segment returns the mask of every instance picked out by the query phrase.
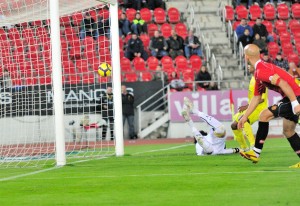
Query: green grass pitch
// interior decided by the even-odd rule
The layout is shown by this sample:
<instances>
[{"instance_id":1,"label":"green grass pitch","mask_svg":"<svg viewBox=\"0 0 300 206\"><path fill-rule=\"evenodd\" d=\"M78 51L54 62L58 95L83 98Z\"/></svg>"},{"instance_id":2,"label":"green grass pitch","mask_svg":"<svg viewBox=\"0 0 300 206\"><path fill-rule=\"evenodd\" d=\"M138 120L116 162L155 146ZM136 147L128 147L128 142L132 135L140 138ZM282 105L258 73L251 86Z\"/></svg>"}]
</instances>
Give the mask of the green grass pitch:
<instances>
[{"instance_id":1,"label":"green grass pitch","mask_svg":"<svg viewBox=\"0 0 300 206\"><path fill-rule=\"evenodd\" d=\"M248 206L300 205L299 187L300 169L289 169L288 166L300 161L290 147L286 139L267 139L261 161L256 165L242 158L238 154L223 156L196 156L193 144L168 144L135 146L125 147L125 157L112 157L71 164L61 168L46 167L42 168L14 168L0 169L0 206L22 205L29 205L69 205L147 205L176 205L180 206L187 205L193 205ZM236 146L235 141L229 141L227 147ZM39 170L44 172L31 174Z\"/></svg>"}]
</instances>

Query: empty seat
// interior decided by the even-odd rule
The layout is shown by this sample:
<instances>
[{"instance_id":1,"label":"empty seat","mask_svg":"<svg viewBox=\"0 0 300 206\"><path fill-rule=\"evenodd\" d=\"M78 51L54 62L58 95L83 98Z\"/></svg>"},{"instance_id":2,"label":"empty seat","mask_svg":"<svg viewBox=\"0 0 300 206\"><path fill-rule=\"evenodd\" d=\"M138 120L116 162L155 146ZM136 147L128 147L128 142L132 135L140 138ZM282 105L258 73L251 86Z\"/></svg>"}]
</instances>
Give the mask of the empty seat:
<instances>
[{"instance_id":1,"label":"empty seat","mask_svg":"<svg viewBox=\"0 0 300 206\"><path fill-rule=\"evenodd\" d=\"M283 57L287 57L291 54L293 53L293 45L290 43L286 43L282 45L281 44L282 52Z\"/></svg>"},{"instance_id":2,"label":"empty seat","mask_svg":"<svg viewBox=\"0 0 300 206\"><path fill-rule=\"evenodd\" d=\"M94 74L90 73L89 74L85 74L82 76L82 80L83 84L94 84L94 80L95 80L94 78Z\"/></svg>"},{"instance_id":3,"label":"empty seat","mask_svg":"<svg viewBox=\"0 0 300 206\"><path fill-rule=\"evenodd\" d=\"M247 8L243 5L237 5L239 6L235 6L237 7L235 8L237 20L246 19L248 19L248 12Z\"/></svg>"},{"instance_id":4,"label":"empty seat","mask_svg":"<svg viewBox=\"0 0 300 206\"><path fill-rule=\"evenodd\" d=\"M272 33L273 31L273 26L271 22L266 20L265 20L261 23L265 25L268 32L268 33Z\"/></svg>"},{"instance_id":5,"label":"empty seat","mask_svg":"<svg viewBox=\"0 0 300 206\"><path fill-rule=\"evenodd\" d=\"M12 28L8 30L8 35L10 39L10 40L19 39L21 38L21 36L18 30L19 29L13 28Z\"/></svg>"},{"instance_id":6,"label":"empty seat","mask_svg":"<svg viewBox=\"0 0 300 206\"><path fill-rule=\"evenodd\" d=\"M66 74L75 74L76 72L75 66L73 62L71 61L63 61L62 64L63 72Z\"/></svg>"},{"instance_id":7,"label":"empty seat","mask_svg":"<svg viewBox=\"0 0 300 206\"><path fill-rule=\"evenodd\" d=\"M275 22L275 26L274 24L277 33L280 34L282 32L286 32L287 30L287 25L285 21L281 20L278 20Z\"/></svg>"},{"instance_id":8,"label":"empty seat","mask_svg":"<svg viewBox=\"0 0 300 206\"><path fill-rule=\"evenodd\" d=\"M165 23L161 26L160 30L162 34L165 38L169 38L171 35L172 26L170 24L166 23Z\"/></svg>"},{"instance_id":9,"label":"empty seat","mask_svg":"<svg viewBox=\"0 0 300 206\"><path fill-rule=\"evenodd\" d=\"M73 74L68 76L68 80L67 83L72 84L77 84L81 82L81 78L80 75Z\"/></svg>"},{"instance_id":10,"label":"empty seat","mask_svg":"<svg viewBox=\"0 0 300 206\"><path fill-rule=\"evenodd\" d=\"M142 41L145 48L146 50L149 46L150 42L150 37L146 34L142 34L141 33L140 38Z\"/></svg>"},{"instance_id":11,"label":"empty seat","mask_svg":"<svg viewBox=\"0 0 300 206\"><path fill-rule=\"evenodd\" d=\"M131 64L130 60L125 57L124 57L120 59L121 71L124 72L130 72L132 71Z\"/></svg>"},{"instance_id":12,"label":"empty seat","mask_svg":"<svg viewBox=\"0 0 300 206\"><path fill-rule=\"evenodd\" d=\"M87 59L81 59L76 61L76 66L78 73L87 73L89 72L89 68L88 61Z\"/></svg>"},{"instance_id":13,"label":"empty seat","mask_svg":"<svg viewBox=\"0 0 300 206\"><path fill-rule=\"evenodd\" d=\"M168 70L172 68L174 68L173 61L171 57L169 56L165 56L161 58L161 61L162 67L164 71Z\"/></svg>"},{"instance_id":14,"label":"empty seat","mask_svg":"<svg viewBox=\"0 0 300 206\"><path fill-rule=\"evenodd\" d=\"M42 77L39 77L39 83L42 85L47 85L52 83L52 79L51 76L46 76Z\"/></svg>"},{"instance_id":15,"label":"empty seat","mask_svg":"<svg viewBox=\"0 0 300 206\"><path fill-rule=\"evenodd\" d=\"M251 7L250 5L249 11L250 15L250 19L255 21L257 18L262 18L262 13L261 8L257 5L252 5Z\"/></svg>"},{"instance_id":16,"label":"empty seat","mask_svg":"<svg viewBox=\"0 0 300 206\"><path fill-rule=\"evenodd\" d=\"M234 11L233 7L226 5L225 8L225 12L224 10L225 14L225 20L228 21L233 21L235 17L234 16Z\"/></svg>"},{"instance_id":17,"label":"empty seat","mask_svg":"<svg viewBox=\"0 0 300 206\"><path fill-rule=\"evenodd\" d=\"M135 9L131 8L130 8L126 10L126 15L128 20L131 22L135 19L136 11Z\"/></svg>"},{"instance_id":18,"label":"empty seat","mask_svg":"<svg viewBox=\"0 0 300 206\"><path fill-rule=\"evenodd\" d=\"M189 60L190 62L190 64L193 70L199 70L202 65L202 59L200 57L196 55L192 55Z\"/></svg>"},{"instance_id":19,"label":"empty seat","mask_svg":"<svg viewBox=\"0 0 300 206\"><path fill-rule=\"evenodd\" d=\"M124 76L126 82L134 82L138 80L137 74L134 72L130 72L132 73L126 73Z\"/></svg>"},{"instance_id":20,"label":"empty seat","mask_svg":"<svg viewBox=\"0 0 300 206\"><path fill-rule=\"evenodd\" d=\"M273 42L269 42L268 45L268 50L269 54L272 59L275 59L277 54L279 51L279 47L277 43Z\"/></svg>"},{"instance_id":21,"label":"empty seat","mask_svg":"<svg viewBox=\"0 0 300 206\"><path fill-rule=\"evenodd\" d=\"M162 24L166 22L166 14L164 9L160 8L156 8L155 10L154 8L154 21L159 24Z\"/></svg>"},{"instance_id":22,"label":"empty seat","mask_svg":"<svg viewBox=\"0 0 300 206\"><path fill-rule=\"evenodd\" d=\"M140 71L145 71L146 69L146 65L144 59L140 57L135 57L133 60L133 65L135 70Z\"/></svg>"},{"instance_id":23,"label":"empty seat","mask_svg":"<svg viewBox=\"0 0 300 206\"><path fill-rule=\"evenodd\" d=\"M180 22L180 13L178 9L173 7L172 7L170 8L169 8L167 12L168 16L168 19L170 23L175 24Z\"/></svg>"},{"instance_id":24,"label":"empty seat","mask_svg":"<svg viewBox=\"0 0 300 206\"><path fill-rule=\"evenodd\" d=\"M156 57L152 56L151 56L147 59L147 63L149 70L157 71L156 70L157 66L159 65L159 61Z\"/></svg>"},{"instance_id":25,"label":"empty seat","mask_svg":"<svg viewBox=\"0 0 300 206\"><path fill-rule=\"evenodd\" d=\"M81 12L77 12L72 15L73 24L77 26L81 26L80 25L83 19L83 14Z\"/></svg>"},{"instance_id":26,"label":"empty seat","mask_svg":"<svg viewBox=\"0 0 300 206\"><path fill-rule=\"evenodd\" d=\"M300 33L300 22L298 20L294 19L293 19L289 21L288 25L290 30L293 34L298 33Z\"/></svg>"},{"instance_id":27,"label":"empty seat","mask_svg":"<svg viewBox=\"0 0 300 206\"><path fill-rule=\"evenodd\" d=\"M63 26L67 27L71 25L71 20L70 16L64 16L60 17L60 25Z\"/></svg>"},{"instance_id":28,"label":"empty seat","mask_svg":"<svg viewBox=\"0 0 300 206\"><path fill-rule=\"evenodd\" d=\"M300 18L300 4L298 3L296 3L291 6L291 10L293 18Z\"/></svg>"},{"instance_id":29,"label":"empty seat","mask_svg":"<svg viewBox=\"0 0 300 206\"><path fill-rule=\"evenodd\" d=\"M151 23L147 25L147 28L148 34L150 38L154 36L154 31L158 30L158 26L155 24Z\"/></svg>"},{"instance_id":30,"label":"empty seat","mask_svg":"<svg viewBox=\"0 0 300 206\"><path fill-rule=\"evenodd\" d=\"M150 72L141 72L141 81L152 81L153 80L153 76L152 75Z\"/></svg>"},{"instance_id":31,"label":"empty seat","mask_svg":"<svg viewBox=\"0 0 300 206\"><path fill-rule=\"evenodd\" d=\"M287 5L285 4L278 4L277 6L278 18L282 20L286 20L289 19L289 9Z\"/></svg>"},{"instance_id":32,"label":"empty seat","mask_svg":"<svg viewBox=\"0 0 300 206\"><path fill-rule=\"evenodd\" d=\"M184 39L188 36L188 31L186 25L182 23L178 23L176 24L174 30L175 28L176 33Z\"/></svg>"},{"instance_id":33,"label":"empty seat","mask_svg":"<svg viewBox=\"0 0 300 206\"><path fill-rule=\"evenodd\" d=\"M110 10L104 9L100 9L98 15L99 13L99 16L103 18L105 20L109 19L110 14L109 11Z\"/></svg>"},{"instance_id":34,"label":"empty seat","mask_svg":"<svg viewBox=\"0 0 300 206\"><path fill-rule=\"evenodd\" d=\"M288 62L294 62L297 66L299 63L299 58L298 54L294 53L290 53L288 56Z\"/></svg>"},{"instance_id":35,"label":"empty seat","mask_svg":"<svg viewBox=\"0 0 300 206\"><path fill-rule=\"evenodd\" d=\"M188 69L188 64L187 59L183 56L179 55L181 56L177 56L175 59L176 68L180 71L185 70L187 67Z\"/></svg>"},{"instance_id":36,"label":"empty seat","mask_svg":"<svg viewBox=\"0 0 300 206\"><path fill-rule=\"evenodd\" d=\"M276 11L275 7L271 4L266 4L263 8L264 18L267 20L274 20L276 17Z\"/></svg>"},{"instance_id":37,"label":"empty seat","mask_svg":"<svg viewBox=\"0 0 300 206\"><path fill-rule=\"evenodd\" d=\"M142 8L140 11L141 19L142 19L147 23L153 22L152 21L152 15L151 11L147 8Z\"/></svg>"},{"instance_id":38,"label":"empty seat","mask_svg":"<svg viewBox=\"0 0 300 206\"><path fill-rule=\"evenodd\" d=\"M291 36L289 32L285 31L286 32L281 32L279 36L281 46L282 45L287 43L291 43Z\"/></svg>"}]
</instances>

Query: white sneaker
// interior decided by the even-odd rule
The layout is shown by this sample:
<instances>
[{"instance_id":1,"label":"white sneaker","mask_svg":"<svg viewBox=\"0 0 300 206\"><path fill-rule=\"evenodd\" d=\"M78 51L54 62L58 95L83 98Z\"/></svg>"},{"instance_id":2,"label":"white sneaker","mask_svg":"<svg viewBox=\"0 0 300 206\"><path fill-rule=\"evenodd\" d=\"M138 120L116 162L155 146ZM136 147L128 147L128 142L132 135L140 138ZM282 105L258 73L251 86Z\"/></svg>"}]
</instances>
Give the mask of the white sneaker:
<instances>
[{"instance_id":1,"label":"white sneaker","mask_svg":"<svg viewBox=\"0 0 300 206\"><path fill-rule=\"evenodd\" d=\"M190 113L193 109L194 105L193 107L193 104L189 98L185 97L184 98L184 104L186 107L188 112Z\"/></svg>"},{"instance_id":2,"label":"white sneaker","mask_svg":"<svg viewBox=\"0 0 300 206\"><path fill-rule=\"evenodd\" d=\"M186 120L185 121L189 122L191 120L188 109L187 107L184 107L181 113L182 117Z\"/></svg>"}]
</instances>

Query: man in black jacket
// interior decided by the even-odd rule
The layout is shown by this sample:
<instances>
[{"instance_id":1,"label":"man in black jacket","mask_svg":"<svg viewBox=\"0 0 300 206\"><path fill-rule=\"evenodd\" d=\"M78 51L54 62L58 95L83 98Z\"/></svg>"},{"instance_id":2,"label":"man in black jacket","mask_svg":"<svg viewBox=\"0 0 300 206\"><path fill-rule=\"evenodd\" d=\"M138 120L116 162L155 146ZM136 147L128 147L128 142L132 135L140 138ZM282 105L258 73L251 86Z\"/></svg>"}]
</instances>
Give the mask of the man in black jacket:
<instances>
[{"instance_id":1,"label":"man in black jacket","mask_svg":"<svg viewBox=\"0 0 300 206\"><path fill-rule=\"evenodd\" d=\"M151 55L155 57L160 58L164 56L167 56L168 54L167 50L168 46L168 45L164 37L160 35L160 32L156 30L154 33L154 36L151 38L150 45L149 47L151 51Z\"/></svg>"},{"instance_id":2,"label":"man in black jacket","mask_svg":"<svg viewBox=\"0 0 300 206\"><path fill-rule=\"evenodd\" d=\"M137 34L133 33L131 37L127 43L127 49L125 55L125 57L131 60L132 60L136 57L141 57L146 61L148 57L147 53L144 50L143 42L142 42L140 38L138 38Z\"/></svg>"},{"instance_id":3,"label":"man in black jacket","mask_svg":"<svg viewBox=\"0 0 300 206\"><path fill-rule=\"evenodd\" d=\"M103 141L106 137L108 125L109 123L110 129L110 137L112 141L114 138L114 119L113 102L113 98L112 87L107 87L106 93L104 94L100 100L102 117L106 122L108 124L104 125L103 124L102 135L102 136Z\"/></svg>"},{"instance_id":4,"label":"man in black jacket","mask_svg":"<svg viewBox=\"0 0 300 206\"><path fill-rule=\"evenodd\" d=\"M134 105L133 107L134 101L134 96L128 92L126 86L124 85L123 84L121 89L122 91L122 101L123 119L123 127L125 124L126 119L127 119L129 127L129 135L130 139L136 139L137 137L135 133L134 120Z\"/></svg>"},{"instance_id":5,"label":"man in black jacket","mask_svg":"<svg viewBox=\"0 0 300 206\"><path fill-rule=\"evenodd\" d=\"M177 56L182 55L184 54L183 49L184 49L183 46L184 41L183 38L177 35L175 30L172 30L171 33L171 35L167 41L169 49L169 55L173 58L171 59L175 59Z\"/></svg>"},{"instance_id":6,"label":"man in black jacket","mask_svg":"<svg viewBox=\"0 0 300 206\"><path fill-rule=\"evenodd\" d=\"M268 42L273 42L274 40L273 36L268 34L268 32L265 25L263 23L262 25L262 20L259 18L257 18L255 23L252 28L253 30L253 36L255 36L255 34L259 34L262 39Z\"/></svg>"}]
</instances>

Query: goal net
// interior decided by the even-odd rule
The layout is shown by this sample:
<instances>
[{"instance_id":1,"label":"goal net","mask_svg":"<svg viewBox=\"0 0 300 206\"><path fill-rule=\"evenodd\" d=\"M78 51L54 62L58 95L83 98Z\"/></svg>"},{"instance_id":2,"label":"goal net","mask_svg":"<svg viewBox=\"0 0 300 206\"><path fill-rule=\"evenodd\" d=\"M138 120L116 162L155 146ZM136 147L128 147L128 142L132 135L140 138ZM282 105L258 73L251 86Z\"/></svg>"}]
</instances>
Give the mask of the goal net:
<instances>
[{"instance_id":1,"label":"goal net","mask_svg":"<svg viewBox=\"0 0 300 206\"><path fill-rule=\"evenodd\" d=\"M51 63L58 60L52 58L51 19L50 0L0 0L0 116L1 131L0 140L0 167L15 166L39 166L47 164L55 164L57 141L57 134L61 135L65 144L64 151L68 163L78 161L78 157L99 157L115 154L114 112L112 92L110 88L114 88L112 82L113 76L103 77L97 74L98 67L102 63L111 64L111 31L110 4L92 0L59 0L60 39L61 45L61 61L63 97L61 101L63 105L63 131L57 133L55 125L55 115L58 115L53 103L55 91L53 81L55 77Z\"/></svg>"}]
</instances>

